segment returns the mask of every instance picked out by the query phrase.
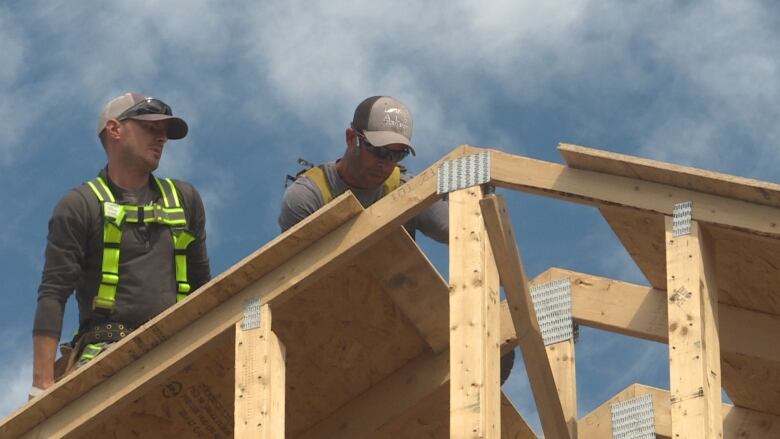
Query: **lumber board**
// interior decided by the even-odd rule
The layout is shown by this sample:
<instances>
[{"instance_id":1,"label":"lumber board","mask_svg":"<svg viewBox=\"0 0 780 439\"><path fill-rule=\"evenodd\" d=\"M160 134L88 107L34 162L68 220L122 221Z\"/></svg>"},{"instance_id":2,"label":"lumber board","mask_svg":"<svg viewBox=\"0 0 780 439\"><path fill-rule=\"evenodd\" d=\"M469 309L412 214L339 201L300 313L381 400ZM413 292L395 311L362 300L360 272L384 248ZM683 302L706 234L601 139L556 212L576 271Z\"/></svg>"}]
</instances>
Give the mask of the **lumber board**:
<instances>
[{"instance_id":1,"label":"lumber board","mask_svg":"<svg viewBox=\"0 0 780 439\"><path fill-rule=\"evenodd\" d=\"M722 438L720 347L718 317L717 287L715 281L713 245L696 221L691 221L689 235L673 236L673 219L666 216L667 289L671 408L673 436L682 438L693 437Z\"/></svg>"},{"instance_id":2,"label":"lumber board","mask_svg":"<svg viewBox=\"0 0 780 439\"><path fill-rule=\"evenodd\" d=\"M572 144L562 143L557 148L569 167L665 184L728 198L732 198L773 207L780 207L780 185L773 183L654 160L605 151Z\"/></svg>"},{"instance_id":3,"label":"lumber board","mask_svg":"<svg viewBox=\"0 0 780 439\"><path fill-rule=\"evenodd\" d=\"M370 271L412 323L434 352L439 352L449 347L448 313L443 312L449 305L448 285L405 229L401 228L401 232L391 234L379 245L371 247L360 259L362 266ZM397 255L409 255L402 258Z\"/></svg>"},{"instance_id":4,"label":"lumber board","mask_svg":"<svg viewBox=\"0 0 780 439\"><path fill-rule=\"evenodd\" d=\"M576 374L576 363L575 344L572 338L564 341L545 346L547 356L554 378L558 395L569 432L570 437L577 438L577 397Z\"/></svg>"},{"instance_id":5,"label":"lumber board","mask_svg":"<svg viewBox=\"0 0 780 439\"><path fill-rule=\"evenodd\" d=\"M577 169L557 164L491 150L491 183L498 186L597 207L616 206L671 216L674 204L685 201L692 201L695 207L692 219L725 228L740 230L774 239L780 238L780 225L777 208L690 190L665 184Z\"/></svg>"},{"instance_id":6,"label":"lumber board","mask_svg":"<svg viewBox=\"0 0 780 439\"><path fill-rule=\"evenodd\" d=\"M481 187L472 187L449 193L449 279L450 377L450 436L458 438L498 438L500 434L500 422L499 324L500 283L479 203L483 195Z\"/></svg>"},{"instance_id":7,"label":"lumber board","mask_svg":"<svg viewBox=\"0 0 780 439\"><path fill-rule=\"evenodd\" d=\"M211 281L188 298L160 314L95 361L59 382L45 394L22 407L0 424L0 435L18 436L45 422L45 430L70 431L80 427L73 420L100 417L112 405L129 402L149 389L155 379L164 380L183 366L214 337L233 325L240 315L241 303L247 297L258 294L267 302L287 300L323 276L341 266L419 213L436 200L436 163L370 207L366 212L343 223L334 220L333 228L325 233L322 239L300 242L307 224L317 222L340 204L331 203L283 234L252 256ZM107 377L113 377L106 389L110 388L111 401L105 402L99 387ZM472 152L468 146L458 148L441 160L446 160ZM261 269L245 270L258 257L269 262ZM298 253L288 254L280 248L299 243ZM278 248L286 256L280 259L271 248Z\"/></svg>"},{"instance_id":8,"label":"lumber board","mask_svg":"<svg viewBox=\"0 0 780 439\"><path fill-rule=\"evenodd\" d=\"M235 326L235 376L234 435L238 437L256 437L266 439L283 439L285 435L285 370L284 347L272 329L272 312L268 304L259 307L259 325L254 328L246 328L247 321L239 321Z\"/></svg>"},{"instance_id":9,"label":"lumber board","mask_svg":"<svg viewBox=\"0 0 780 439\"><path fill-rule=\"evenodd\" d=\"M494 254L497 266L508 303L513 323L523 355L531 387L545 436L559 438L570 437L561 402L559 398L553 373L547 355L530 293L528 281L516 242L516 238L503 199L494 193L482 199L480 203L485 225Z\"/></svg>"},{"instance_id":10,"label":"lumber board","mask_svg":"<svg viewBox=\"0 0 780 439\"><path fill-rule=\"evenodd\" d=\"M612 438L610 405L644 395L649 395L653 398L654 419L656 436L662 438L672 438L672 424L670 412L670 396L669 391L640 384L632 384L586 415L579 420L580 435L587 438ZM780 417L723 403L722 405L724 438L769 439L780 437Z\"/></svg>"}]
</instances>

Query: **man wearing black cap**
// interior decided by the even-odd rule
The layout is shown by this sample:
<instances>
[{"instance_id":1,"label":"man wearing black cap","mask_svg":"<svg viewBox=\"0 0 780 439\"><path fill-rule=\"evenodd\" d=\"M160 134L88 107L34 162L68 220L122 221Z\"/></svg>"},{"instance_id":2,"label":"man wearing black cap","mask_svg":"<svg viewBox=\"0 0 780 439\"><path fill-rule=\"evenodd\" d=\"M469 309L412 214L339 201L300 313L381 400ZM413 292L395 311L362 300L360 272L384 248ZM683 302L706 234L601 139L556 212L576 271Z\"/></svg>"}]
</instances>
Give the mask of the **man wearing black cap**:
<instances>
[{"instance_id":1,"label":"man wearing black cap","mask_svg":"<svg viewBox=\"0 0 780 439\"><path fill-rule=\"evenodd\" d=\"M364 207L369 206L408 180L407 176L401 172L398 163L410 154L415 155L415 150L411 143L412 123L411 112L399 101L389 96L375 96L366 99L358 105L350 127L346 129L346 150L341 159L312 168L297 178L284 194L279 222L283 232L313 213L346 190L351 190ZM440 200L404 225L411 235L417 230L442 243L447 243L449 234L448 206L446 201ZM501 358L501 384L505 382L511 371L514 360L514 351L510 351Z\"/></svg>"},{"instance_id":2,"label":"man wearing black cap","mask_svg":"<svg viewBox=\"0 0 780 439\"><path fill-rule=\"evenodd\" d=\"M156 177L151 173L158 168L164 146L169 139L180 139L186 136L188 127L184 120L173 116L171 108L160 100L134 93L127 93L110 101L99 115L97 134L107 155L107 165L96 178L66 193L54 209L49 225L44 268L40 285L33 334L34 356L32 397L54 384L56 347L61 334L63 313L67 299L75 289L79 310L79 330L72 342L70 355L66 344L59 365L58 375L83 364L113 343L211 279L205 240L205 212L200 196L193 186L182 181Z\"/></svg>"},{"instance_id":3,"label":"man wearing black cap","mask_svg":"<svg viewBox=\"0 0 780 439\"><path fill-rule=\"evenodd\" d=\"M415 155L415 150L411 143L412 117L406 106L396 99L386 96L374 96L364 100L356 109L351 126L345 130L346 149L344 154L339 160L314 167L298 178L286 191L283 198L279 222L283 232L314 212L347 190L351 190L364 207L369 206L409 179L397 164L410 154ZM406 224L407 229L413 237L415 230L419 230L431 238L443 243L448 243L448 207L445 201L439 201Z\"/></svg>"}]
</instances>

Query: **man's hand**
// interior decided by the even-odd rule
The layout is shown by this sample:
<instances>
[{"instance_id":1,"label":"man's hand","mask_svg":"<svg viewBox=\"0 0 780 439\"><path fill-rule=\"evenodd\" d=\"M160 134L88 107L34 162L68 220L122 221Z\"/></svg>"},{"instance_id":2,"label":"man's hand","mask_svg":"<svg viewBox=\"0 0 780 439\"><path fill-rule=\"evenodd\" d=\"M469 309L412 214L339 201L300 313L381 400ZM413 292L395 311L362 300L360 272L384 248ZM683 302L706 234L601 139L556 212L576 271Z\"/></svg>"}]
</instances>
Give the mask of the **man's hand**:
<instances>
[{"instance_id":1,"label":"man's hand","mask_svg":"<svg viewBox=\"0 0 780 439\"><path fill-rule=\"evenodd\" d=\"M35 335L33 338L33 350L34 354L33 363L33 388L44 390L50 387L54 384L54 364L58 339L54 337L46 335ZM38 396L31 393L31 396Z\"/></svg>"}]
</instances>

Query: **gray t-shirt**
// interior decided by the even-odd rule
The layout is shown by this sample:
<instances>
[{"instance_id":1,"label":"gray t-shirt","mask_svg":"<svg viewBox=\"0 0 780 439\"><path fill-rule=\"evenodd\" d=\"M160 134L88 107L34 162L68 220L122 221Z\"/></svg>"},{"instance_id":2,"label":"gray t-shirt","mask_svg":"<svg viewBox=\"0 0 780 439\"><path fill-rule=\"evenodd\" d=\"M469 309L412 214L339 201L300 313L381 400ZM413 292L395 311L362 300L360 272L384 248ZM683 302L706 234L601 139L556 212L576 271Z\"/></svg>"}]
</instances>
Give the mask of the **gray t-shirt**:
<instances>
[{"instance_id":1,"label":"gray t-shirt","mask_svg":"<svg viewBox=\"0 0 780 439\"><path fill-rule=\"evenodd\" d=\"M103 218L100 205L94 193L85 184L66 193L55 208L50 219L43 273L39 290L33 334L60 336L65 303L75 288L79 311L80 326L101 323L107 319L92 311L92 302L101 279L103 247ZM124 223L120 247L119 280L116 295L116 311L108 319L136 328L176 302L176 285L173 242L169 227L159 224ZM188 281L193 292L211 278L205 240L205 211L199 194L189 183L174 180L188 222L187 229L197 239L187 247ZM151 179L148 187L132 192L123 190L108 179L104 169L100 174L107 182L118 203L145 205L151 203L162 203L159 189Z\"/></svg>"},{"instance_id":2,"label":"gray t-shirt","mask_svg":"<svg viewBox=\"0 0 780 439\"><path fill-rule=\"evenodd\" d=\"M286 230L313 213L324 205L324 199L318 187L307 177L302 175L284 192L279 220L282 231ZM404 226L413 237L415 230L419 230L427 236L439 242L447 243L449 236L448 205L446 201L439 200L410 221ZM369 189L359 189L348 186L339 176L336 167L336 162L329 162L322 165L334 198L348 190L350 190L366 209L383 196L383 188ZM402 174L401 178L402 184L409 180L410 176Z\"/></svg>"}]
</instances>

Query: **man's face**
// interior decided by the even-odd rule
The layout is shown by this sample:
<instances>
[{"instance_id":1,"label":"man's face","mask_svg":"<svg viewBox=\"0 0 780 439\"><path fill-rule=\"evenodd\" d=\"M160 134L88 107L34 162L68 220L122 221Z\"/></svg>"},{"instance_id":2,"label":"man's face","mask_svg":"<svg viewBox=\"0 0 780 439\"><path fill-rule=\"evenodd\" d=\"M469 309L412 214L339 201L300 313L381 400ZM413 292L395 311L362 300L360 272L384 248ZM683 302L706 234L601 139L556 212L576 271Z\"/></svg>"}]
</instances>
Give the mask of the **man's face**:
<instances>
[{"instance_id":1,"label":"man's face","mask_svg":"<svg viewBox=\"0 0 780 439\"><path fill-rule=\"evenodd\" d=\"M394 170L396 162L390 159L383 159L377 156L372 147L368 144L366 138L360 139L361 145L356 154L356 159L351 173L355 183L361 188L372 189L381 186ZM402 144L391 144L381 148L398 151L402 151L408 148Z\"/></svg>"},{"instance_id":2,"label":"man's face","mask_svg":"<svg viewBox=\"0 0 780 439\"><path fill-rule=\"evenodd\" d=\"M142 170L150 173L158 168L164 145L167 141L167 121L148 121L128 119L121 122L122 126L122 131L121 153L125 163L130 166L137 167Z\"/></svg>"}]
</instances>

